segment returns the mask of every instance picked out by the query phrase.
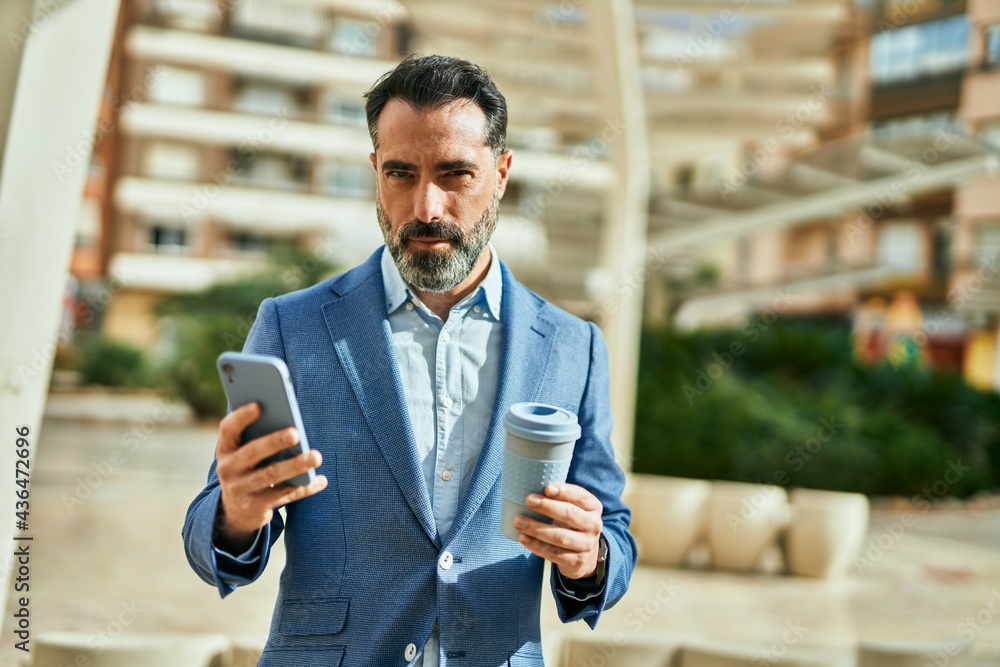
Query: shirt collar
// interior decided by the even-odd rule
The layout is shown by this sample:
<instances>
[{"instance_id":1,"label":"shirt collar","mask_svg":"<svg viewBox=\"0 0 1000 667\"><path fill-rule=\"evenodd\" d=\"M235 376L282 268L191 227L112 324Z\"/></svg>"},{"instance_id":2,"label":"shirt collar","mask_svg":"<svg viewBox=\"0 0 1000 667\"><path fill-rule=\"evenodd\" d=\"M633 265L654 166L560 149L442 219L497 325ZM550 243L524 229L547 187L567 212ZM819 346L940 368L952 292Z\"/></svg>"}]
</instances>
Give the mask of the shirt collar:
<instances>
[{"instance_id":1,"label":"shirt collar","mask_svg":"<svg viewBox=\"0 0 1000 667\"><path fill-rule=\"evenodd\" d=\"M381 261L381 268L386 299L387 314L390 314L412 297L418 299L410 287L402 278L387 246L383 246ZM485 276L471 295L485 294L484 303L494 319L499 320L501 312L502 286L502 277L497 253L493 245L489 243L491 258L489 267Z\"/></svg>"}]
</instances>

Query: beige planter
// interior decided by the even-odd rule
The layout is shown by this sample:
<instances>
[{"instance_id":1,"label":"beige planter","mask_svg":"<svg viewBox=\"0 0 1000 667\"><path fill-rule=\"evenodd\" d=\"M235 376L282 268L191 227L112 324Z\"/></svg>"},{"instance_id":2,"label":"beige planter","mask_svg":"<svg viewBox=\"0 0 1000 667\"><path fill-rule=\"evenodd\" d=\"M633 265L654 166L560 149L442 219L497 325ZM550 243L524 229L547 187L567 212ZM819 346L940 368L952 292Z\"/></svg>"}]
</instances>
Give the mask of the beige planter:
<instances>
[{"instance_id":1,"label":"beige planter","mask_svg":"<svg viewBox=\"0 0 1000 667\"><path fill-rule=\"evenodd\" d=\"M787 493L783 488L773 485L762 485L725 482L713 482L710 501L708 527L712 566L720 569L743 572L752 570L758 563L765 550L775 545L780 532L787 526L789 519Z\"/></svg>"},{"instance_id":2,"label":"beige planter","mask_svg":"<svg viewBox=\"0 0 1000 667\"><path fill-rule=\"evenodd\" d=\"M858 650L857 667L925 667L929 665L947 665L947 667L971 667L974 663L970 642L956 639L933 642L901 641L894 642L863 640Z\"/></svg>"},{"instance_id":3,"label":"beige planter","mask_svg":"<svg viewBox=\"0 0 1000 667\"><path fill-rule=\"evenodd\" d=\"M653 643L644 639L630 638L626 641L616 640L615 635L608 635L603 638L574 636L567 639L561 659L558 663L561 667L577 667L603 665L607 667L670 667L677 664L681 649L679 643L663 640Z\"/></svg>"},{"instance_id":4,"label":"beige planter","mask_svg":"<svg viewBox=\"0 0 1000 667\"><path fill-rule=\"evenodd\" d=\"M39 635L35 646L32 667L62 667L68 665L85 665L93 667L226 667L231 664L231 651L229 639L222 635L188 634L123 634L104 643L94 641L95 635L91 633L71 632L52 632Z\"/></svg>"},{"instance_id":5,"label":"beige planter","mask_svg":"<svg viewBox=\"0 0 1000 667\"><path fill-rule=\"evenodd\" d=\"M632 498L632 531L640 545L639 558L644 564L675 567L683 563L693 544L704 536L707 523L707 509L712 485L708 481L663 476L634 474L632 478L633 487Z\"/></svg>"},{"instance_id":6,"label":"beige planter","mask_svg":"<svg viewBox=\"0 0 1000 667\"><path fill-rule=\"evenodd\" d=\"M232 657L231 662L227 667L256 667L261 656L267 639L266 635L254 635L252 636L246 636L236 637L232 639Z\"/></svg>"},{"instance_id":7,"label":"beige planter","mask_svg":"<svg viewBox=\"0 0 1000 667\"><path fill-rule=\"evenodd\" d=\"M795 575L821 578L837 576L844 572L862 545L867 534L869 521L869 502L865 495L803 489L796 489L791 492L791 522L784 541L785 559L790 573Z\"/></svg>"},{"instance_id":8,"label":"beige planter","mask_svg":"<svg viewBox=\"0 0 1000 667\"><path fill-rule=\"evenodd\" d=\"M745 647L739 648L728 647L710 647L684 648L681 654L680 667L757 667L765 665L769 667L854 667L854 656L841 652L819 649L783 648L779 655L772 651L774 647Z\"/></svg>"}]
</instances>

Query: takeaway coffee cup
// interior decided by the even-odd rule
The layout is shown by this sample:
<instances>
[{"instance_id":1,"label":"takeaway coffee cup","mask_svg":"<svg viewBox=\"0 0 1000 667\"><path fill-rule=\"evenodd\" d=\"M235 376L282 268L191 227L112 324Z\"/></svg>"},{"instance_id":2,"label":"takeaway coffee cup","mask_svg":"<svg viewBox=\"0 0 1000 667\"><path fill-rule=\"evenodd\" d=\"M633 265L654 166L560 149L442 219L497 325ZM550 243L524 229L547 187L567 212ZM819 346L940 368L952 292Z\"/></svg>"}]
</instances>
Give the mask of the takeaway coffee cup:
<instances>
[{"instance_id":1,"label":"takeaway coffee cup","mask_svg":"<svg viewBox=\"0 0 1000 667\"><path fill-rule=\"evenodd\" d=\"M576 442L582 433L577 416L568 410L540 403L518 403L512 405L504 419L506 433L501 485L502 489L501 532L509 539L517 541L521 533L512 525L516 516L523 515L550 524L552 520L529 509L525 503L530 493L543 494L546 484L565 482Z\"/></svg>"}]
</instances>

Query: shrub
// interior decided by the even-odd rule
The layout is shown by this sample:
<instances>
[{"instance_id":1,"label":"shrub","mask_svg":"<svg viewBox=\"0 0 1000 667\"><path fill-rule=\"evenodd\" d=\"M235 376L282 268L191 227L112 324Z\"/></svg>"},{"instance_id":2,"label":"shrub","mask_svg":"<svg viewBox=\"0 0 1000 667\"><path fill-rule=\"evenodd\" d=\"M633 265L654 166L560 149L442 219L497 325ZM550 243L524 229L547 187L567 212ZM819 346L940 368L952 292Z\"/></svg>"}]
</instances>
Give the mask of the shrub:
<instances>
[{"instance_id":1,"label":"shrub","mask_svg":"<svg viewBox=\"0 0 1000 667\"><path fill-rule=\"evenodd\" d=\"M844 323L777 320L766 326L759 317L736 329L686 333L667 328L650 328L643 332L636 417L634 469L638 472L881 494L917 495L941 480L957 460L973 468L947 490L961 497L995 485L1000 476L1000 397L970 388L960 376L917 367L897 370L888 365L865 367L854 362L849 328ZM735 342L741 343L740 352L729 358Z\"/></svg>"},{"instance_id":2,"label":"shrub","mask_svg":"<svg viewBox=\"0 0 1000 667\"><path fill-rule=\"evenodd\" d=\"M213 285L200 292L167 296L156 307L157 314L172 321L174 332L174 351L165 367L168 389L187 403L198 418L217 418L226 414L227 402L215 365L218 355L228 350L241 350L262 301L317 282L333 269L331 265L302 254L285 252L273 260L269 269L258 275Z\"/></svg>"},{"instance_id":3,"label":"shrub","mask_svg":"<svg viewBox=\"0 0 1000 667\"><path fill-rule=\"evenodd\" d=\"M150 385L151 371L141 349L125 343L98 337L94 337L80 344L78 364L82 383L86 385L100 385L114 387L141 387Z\"/></svg>"}]
</instances>

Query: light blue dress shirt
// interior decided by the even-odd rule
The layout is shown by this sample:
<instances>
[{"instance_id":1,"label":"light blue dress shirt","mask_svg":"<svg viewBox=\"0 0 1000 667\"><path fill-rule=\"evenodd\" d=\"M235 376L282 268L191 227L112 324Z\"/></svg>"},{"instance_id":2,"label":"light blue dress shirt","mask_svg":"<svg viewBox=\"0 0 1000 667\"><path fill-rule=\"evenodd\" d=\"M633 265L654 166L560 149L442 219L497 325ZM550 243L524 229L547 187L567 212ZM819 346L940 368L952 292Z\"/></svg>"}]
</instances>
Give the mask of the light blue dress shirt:
<instances>
[{"instance_id":1,"label":"light blue dress shirt","mask_svg":"<svg viewBox=\"0 0 1000 667\"><path fill-rule=\"evenodd\" d=\"M501 307L502 281L498 257L493 245L489 244L491 259L487 273L473 291L452 307L446 322L427 307L403 279L388 249L383 247L381 262L387 315L410 421L438 534L444 538L454 520L460 500L476 466L489 426L497 388L502 337ZM430 637L413 663L414 667L439 667L438 632L436 624ZM599 594L601 590L571 591L563 577L557 576L559 593L575 600L586 600ZM217 552L244 564L255 563L261 532L253 544L244 554L234 556L216 547Z\"/></svg>"},{"instance_id":2,"label":"light blue dress shirt","mask_svg":"<svg viewBox=\"0 0 1000 667\"><path fill-rule=\"evenodd\" d=\"M491 259L487 273L475 289L452 307L445 322L427 307L402 278L388 249L384 247L381 261L388 319L410 419L438 534L444 537L454 520L461 497L471 477L487 434L496 392L502 335L501 313L502 281L497 255L490 244ZM425 667L438 667L438 635L436 626L414 665Z\"/></svg>"}]
</instances>

